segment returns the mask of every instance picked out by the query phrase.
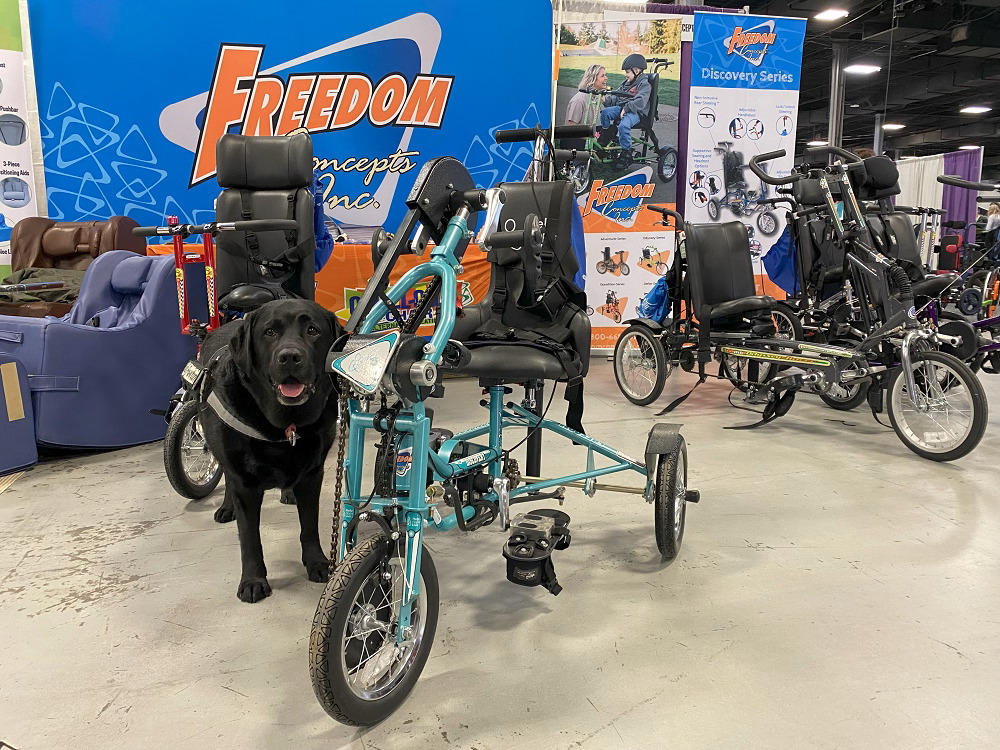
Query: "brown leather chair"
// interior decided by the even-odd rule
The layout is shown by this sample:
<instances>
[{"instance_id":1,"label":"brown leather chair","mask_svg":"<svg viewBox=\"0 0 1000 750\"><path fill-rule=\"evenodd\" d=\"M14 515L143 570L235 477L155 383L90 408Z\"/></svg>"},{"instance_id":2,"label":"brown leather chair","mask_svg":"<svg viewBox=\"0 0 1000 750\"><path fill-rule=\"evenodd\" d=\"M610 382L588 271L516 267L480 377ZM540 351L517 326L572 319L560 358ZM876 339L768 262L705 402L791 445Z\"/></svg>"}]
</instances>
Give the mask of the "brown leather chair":
<instances>
[{"instance_id":1,"label":"brown leather chair","mask_svg":"<svg viewBox=\"0 0 1000 750\"><path fill-rule=\"evenodd\" d=\"M113 250L127 250L145 256L146 244L144 239L133 237L130 231L139 224L125 216L115 216L103 221L60 222L40 217L25 218L15 224L10 235L11 267L14 272L30 268L84 270L97 255ZM31 302L0 302L0 315L14 315L36 317L53 316L60 317L70 311L71 303L35 301Z\"/></svg>"}]
</instances>

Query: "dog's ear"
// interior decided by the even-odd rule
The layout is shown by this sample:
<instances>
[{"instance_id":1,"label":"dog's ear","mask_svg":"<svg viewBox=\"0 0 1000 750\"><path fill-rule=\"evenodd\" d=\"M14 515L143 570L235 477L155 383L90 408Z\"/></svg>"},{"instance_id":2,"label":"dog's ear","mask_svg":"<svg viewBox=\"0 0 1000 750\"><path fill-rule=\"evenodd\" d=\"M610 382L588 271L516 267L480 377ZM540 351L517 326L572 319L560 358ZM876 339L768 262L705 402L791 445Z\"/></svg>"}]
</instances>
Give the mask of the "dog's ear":
<instances>
[{"instance_id":1,"label":"dog's ear","mask_svg":"<svg viewBox=\"0 0 1000 750\"><path fill-rule=\"evenodd\" d=\"M252 312L243 318L235 335L230 344L230 349L234 364L244 373L248 375L254 371L256 358L255 354L254 337L256 314Z\"/></svg>"},{"instance_id":2,"label":"dog's ear","mask_svg":"<svg viewBox=\"0 0 1000 750\"><path fill-rule=\"evenodd\" d=\"M330 330L332 341L336 342L344 333L343 328L340 321L334 313L324 308L323 313Z\"/></svg>"}]
</instances>

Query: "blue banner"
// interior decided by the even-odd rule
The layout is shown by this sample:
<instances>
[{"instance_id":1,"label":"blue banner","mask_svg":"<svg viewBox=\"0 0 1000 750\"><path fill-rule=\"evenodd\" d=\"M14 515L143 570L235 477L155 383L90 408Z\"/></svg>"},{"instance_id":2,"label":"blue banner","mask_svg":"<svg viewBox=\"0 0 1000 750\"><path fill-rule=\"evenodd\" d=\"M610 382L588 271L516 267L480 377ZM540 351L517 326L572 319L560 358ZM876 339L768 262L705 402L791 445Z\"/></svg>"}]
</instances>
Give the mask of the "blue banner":
<instances>
[{"instance_id":1,"label":"blue banner","mask_svg":"<svg viewBox=\"0 0 1000 750\"><path fill-rule=\"evenodd\" d=\"M118 0L47 0L29 4L49 215L56 220L82 220L126 214L142 224L159 224L167 214L180 215L182 223L214 219L216 139L225 132L272 136L304 130L311 134L327 215L345 225L396 227L419 167L430 158L448 154L463 160L480 186L522 177L530 161L530 144L495 145L491 134L497 129L548 124L551 59L551 5L533 0L509 0L496 13L474 12L456 0L412 0L406 4L346 3L312 0L280 5L270 0L151 0L141 3Z\"/></svg>"},{"instance_id":2,"label":"blue banner","mask_svg":"<svg viewBox=\"0 0 1000 750\"><path fill-rule=\"evenodd\" d=\"M691 72L691 86L784 90L798 91L806 21L802 19L731 14L707 14L696 14L693 36Z\"/></svg>"}]
</instances>

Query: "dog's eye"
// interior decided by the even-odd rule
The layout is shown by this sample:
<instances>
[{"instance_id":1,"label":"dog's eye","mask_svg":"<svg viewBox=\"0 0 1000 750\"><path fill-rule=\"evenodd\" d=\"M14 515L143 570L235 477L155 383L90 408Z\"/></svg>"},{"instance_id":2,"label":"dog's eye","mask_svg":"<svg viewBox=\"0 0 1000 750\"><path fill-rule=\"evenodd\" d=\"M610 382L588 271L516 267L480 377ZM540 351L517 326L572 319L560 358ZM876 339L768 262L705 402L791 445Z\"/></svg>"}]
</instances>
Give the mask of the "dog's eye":
<instances>
[{"instance_id":1,"label":"dog's eye","mask_svg":"<svg viewBox=\"0 0 1000 750\"><path fill-rule=\"evenodd\" d=\"M319 336L321 332L316 326L310 325L307 329L308 335L315 336Z\"/></svg>"},{"instance_id":2,"label":"dog's eye","mask_svg":"<svg viewBox=\"0 0 1000 750\"><path fill-rule=\"evenodd\" d=\"M277 335L275 330L274 329L269 327L265 329L264 334L265 336L272 337Z\"/></svg>"}]
</instances>

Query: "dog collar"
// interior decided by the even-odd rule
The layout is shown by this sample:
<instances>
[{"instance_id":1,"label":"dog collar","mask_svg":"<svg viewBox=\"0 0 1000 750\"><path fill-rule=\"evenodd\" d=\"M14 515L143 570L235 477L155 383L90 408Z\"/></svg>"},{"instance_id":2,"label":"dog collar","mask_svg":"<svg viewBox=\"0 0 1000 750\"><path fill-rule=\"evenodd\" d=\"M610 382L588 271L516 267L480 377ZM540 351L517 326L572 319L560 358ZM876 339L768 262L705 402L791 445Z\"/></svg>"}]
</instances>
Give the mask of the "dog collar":
<instances>
[{"instance_id":1,"label":"dog collar","mask_svg":"<svg viewBox=\"0 0 1000 750\"><path fill-rule=\"evenodd\" d=\"M296 428L294 424L288 426L281 438L272 438L268 437L253 427L240 420L224 403L213 390L206 399L206 403L227 426L236 431L251 438L267 442L280 442L287 441L293 448L298 440Z\"/></svg>"}]
</instances>

